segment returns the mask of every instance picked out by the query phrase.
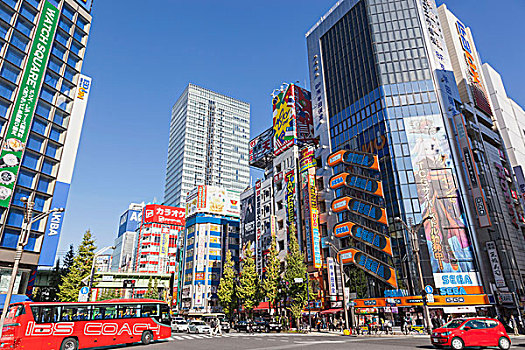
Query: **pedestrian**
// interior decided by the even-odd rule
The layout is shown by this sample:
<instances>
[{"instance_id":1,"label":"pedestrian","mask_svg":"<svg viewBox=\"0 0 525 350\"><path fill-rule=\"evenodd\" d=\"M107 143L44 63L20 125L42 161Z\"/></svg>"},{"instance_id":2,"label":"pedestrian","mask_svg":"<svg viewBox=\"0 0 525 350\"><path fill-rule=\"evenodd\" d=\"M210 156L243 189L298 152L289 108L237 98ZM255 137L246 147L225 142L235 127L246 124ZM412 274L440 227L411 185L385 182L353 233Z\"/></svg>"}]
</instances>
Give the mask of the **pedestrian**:
<instances>
[{"instance_id":1,"label":"pedestrian","mask_svg":"<svg viewBox=\"0 0 525 350\"><path fill-rule=\"evenodd\" d=\"M216 324L215 331L215 335L219 335L222 336L222 328L220 320L217 319Z\"/></svg>"},{"instance_id":2,"label":"pedestrian","mask_svg":"<svg viewBox=\"0 0 525 350\"><path fill-rule=\"evenodd\" d=\"M518 325L513 315L511 315L509 321L509 326L513 329L514 333L515 336L519 335Z\"/></svg>"}]
</instances>

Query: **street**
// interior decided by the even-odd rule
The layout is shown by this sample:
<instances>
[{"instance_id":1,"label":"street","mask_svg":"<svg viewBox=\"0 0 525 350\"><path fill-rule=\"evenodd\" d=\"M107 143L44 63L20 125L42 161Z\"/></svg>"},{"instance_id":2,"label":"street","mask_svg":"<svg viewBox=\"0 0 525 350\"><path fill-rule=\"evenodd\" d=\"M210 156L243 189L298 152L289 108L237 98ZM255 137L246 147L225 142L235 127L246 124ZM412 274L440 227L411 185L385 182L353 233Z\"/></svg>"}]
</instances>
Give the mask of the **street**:
<instances>
[{"instance_id":1,"label":"street","mask_svg":"<svg viewBox=\"0 0 525 350\"><path fill-rule=\"evenodd\" d=\"M328 334L298 334L276 333L251 334L241 333L231 333L215 337L207 335L181 334L174 333L170 340L155 343L147 346L137 345L125 349L157 350L166 349L181 349L218 350L222 349L235 350L259 350L304 349L310 348L315 349L321 347L328 350L351 349L384 350L401 349L435 349L430 345L428 337L424 336L370 336L350 337ZM513 349L525 348L525 337L512 338Z\"/></svg>"}]
</instances>

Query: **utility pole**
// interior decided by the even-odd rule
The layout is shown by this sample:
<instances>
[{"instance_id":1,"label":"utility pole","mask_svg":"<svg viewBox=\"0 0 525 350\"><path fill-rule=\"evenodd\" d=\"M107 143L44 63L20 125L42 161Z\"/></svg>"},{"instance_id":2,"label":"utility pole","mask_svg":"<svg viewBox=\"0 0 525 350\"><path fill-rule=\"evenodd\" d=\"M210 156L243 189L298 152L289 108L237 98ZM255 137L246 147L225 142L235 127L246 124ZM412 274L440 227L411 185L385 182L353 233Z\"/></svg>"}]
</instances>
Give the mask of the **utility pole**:
<instances>
[{"instance_id":1,"label":"utility pole","mask_svg":"<svg viewBox=\"0 0 525 350\"><path fill-rule=\"evenodd\" d=\"M429 215L422 220L417 226L409 226L399 217L395 217L394 221L402 224L410 235L412 243L412 250L415 255L419 281L420 285L420 294L422 298L424 315L426 326L426 330L429 335L431 332L431 320L425 293L424 290L424 282L419 251L419 239L417 234L423 225L426 221L433 218L433 216Z\"/></svg>"}]
</instances>

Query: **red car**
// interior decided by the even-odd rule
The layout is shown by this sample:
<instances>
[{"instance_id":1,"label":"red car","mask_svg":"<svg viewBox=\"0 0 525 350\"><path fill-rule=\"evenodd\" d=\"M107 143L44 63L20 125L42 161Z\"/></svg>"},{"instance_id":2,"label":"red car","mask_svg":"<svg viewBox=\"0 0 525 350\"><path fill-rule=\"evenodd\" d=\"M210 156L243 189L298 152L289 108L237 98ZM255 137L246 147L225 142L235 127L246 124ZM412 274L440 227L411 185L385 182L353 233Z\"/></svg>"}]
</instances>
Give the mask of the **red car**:
<instances>
[{"instance_id":1,"label":"red car","mask_svg":"<svg viewBox=\"0 0 525 350\"><path fill-rule=\"evenodd\" d=\"M511 342L502 323L496 319L486 318L458 318L449 322L442 327L434 330L431 335L431 342L437 348L449 347L456 350L474 346L479 347L498 347L501 349L506 350L510 348Z\"/></svg>"}]
</instances>

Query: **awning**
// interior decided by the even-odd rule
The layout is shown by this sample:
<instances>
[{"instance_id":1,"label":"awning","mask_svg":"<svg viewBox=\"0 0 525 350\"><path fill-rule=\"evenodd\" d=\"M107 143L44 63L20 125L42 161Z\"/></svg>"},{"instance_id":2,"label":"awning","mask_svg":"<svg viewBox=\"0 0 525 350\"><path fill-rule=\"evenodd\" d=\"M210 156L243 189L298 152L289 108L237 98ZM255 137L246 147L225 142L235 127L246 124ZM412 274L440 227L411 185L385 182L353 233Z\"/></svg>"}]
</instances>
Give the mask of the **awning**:
<instances>
[{"instance_id":1,"label":"awning","mask_svg":"<svg viewBox=\"0 0 525 350\"><path fill-rule=\"evenodd\" d=\"M335 314L335 313L343 311L343 308L338 308L334 309L330 309L321 311L320 314Z\"/></svg>"},{"instance_id":2,"label":"awning","mask_svg":"<svg viewBox=\"0 0 525 350\"><path fill-rule=\"evenodd\" d=\"M267 310L271 307L269 307L269 302L262 302L255 308L253 309L256 310Z\"/></svg>"}]
</instances>

